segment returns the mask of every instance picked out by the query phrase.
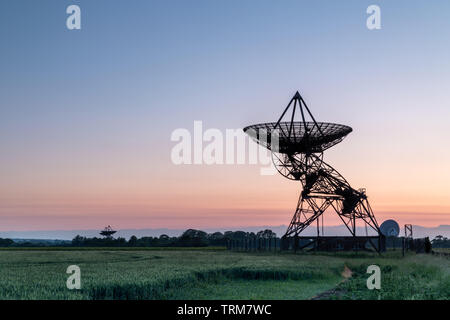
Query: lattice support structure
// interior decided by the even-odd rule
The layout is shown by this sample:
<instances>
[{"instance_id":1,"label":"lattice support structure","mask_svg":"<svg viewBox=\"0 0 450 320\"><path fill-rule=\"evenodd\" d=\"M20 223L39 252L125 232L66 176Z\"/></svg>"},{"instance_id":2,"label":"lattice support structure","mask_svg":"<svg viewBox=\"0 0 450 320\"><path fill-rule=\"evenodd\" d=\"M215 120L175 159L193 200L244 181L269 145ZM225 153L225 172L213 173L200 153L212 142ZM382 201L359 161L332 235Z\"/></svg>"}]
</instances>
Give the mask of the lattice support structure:
<instances>
[{"instance_id":1,"label":"lattice support structure","mask_svg":"<svg viewBox=\"0 0 450 320\"><path fill-rule=\"evenodd\" d=\"M356 227L358 222L364 222L366 230L365 238L375 238L368 237L367 228L369 227L377 233L379 240L382 236L379 227L369 203L364 189L357 190L352 188L342 175L329 165L323 162L323 152L340 142L352 131L351 127L335 123L317 122L298 90L290 100L277 122L256 124L247 127L243 130L258 143L271 151L274 164L280 174L289 179L302 182L302 191L294 215L285 235L284 239L297 236L315 221L317 225L317 235L320 236L320 219L322 219L322 235L323 233L323 213L327 210L334 210L343 222L356 242ZM380 251L381 246L380 242L376 251ZM299 121L295 121L295 116L300 117Z\"/></svg>"},{"instance_id":2,"label":"lattice support structure","mask_svg":"<svg viewBox=\"0 0 450 320\"><path fill-rule=\"evenodd\" d=\"M351 234L352 236L356 236L356 227L357 221L362 221L379 235L380 232L378 224L369 203L364 189L357 190L353 189L347 181L333 168L321 160L321 156L312 154L308 155L292 155L288 156L289 160L283 159L284 163L289 165L289 171L288 176L295 180L301 181L303 189L300 196L294 215L284 237L297 236L306 228L316 221L318 226L317 231L319 237L320 233L319 223L320 218L327 209L332 209L340 218ZM277 166L281 165L273 158Z\"/></svg>"}]
</instances>

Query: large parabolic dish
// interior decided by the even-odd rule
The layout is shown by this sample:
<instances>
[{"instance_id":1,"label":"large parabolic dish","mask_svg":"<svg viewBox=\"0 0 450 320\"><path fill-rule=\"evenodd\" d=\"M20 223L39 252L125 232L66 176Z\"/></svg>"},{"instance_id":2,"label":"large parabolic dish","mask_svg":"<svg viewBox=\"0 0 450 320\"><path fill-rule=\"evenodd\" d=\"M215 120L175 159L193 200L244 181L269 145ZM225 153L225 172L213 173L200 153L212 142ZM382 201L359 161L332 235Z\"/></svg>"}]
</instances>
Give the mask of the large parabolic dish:
<instances>
[{"instance_id":1,"label":"large parabolic dish","mask_svg":"<svg viewBox=\"0 0 450 320\"><path fill-rule=\"evenodd\" d=\"M248 126L243 129L252 139L272 152L272 158L277 169L284 177L301 182L302 189L293 218L283 238L294 237L296 247L299 234L314 222L317 222L317 240L320 235L320 216L322 220L322 236L323 234L323 213L328 209L337 213L353 237L356 237L356 225L360 223L366 225L366 237L368 227L375 231L380 241L380 229L368 201L365 189L353 189L342 175L322 160L323 152L342 141L353 129L348 126L334 123L322 122L317 122L300 94L296 92L279 118L277 122L262 123ZM371 242L370 243L378 252L381 247L381 241L377 246ZM287 113L291 107L291 113Z\"/></svg>"},{"instance_id":2,"label":"large parabolic dish","mask_svg":"<svg viewBox=\"0 0 450 320\"><path fill-rule=\"evenodd\" d=\"M289 154L304 153L320 153L342 141L353 129L348 126L339 124L323 122L311 122L279 122L265 123L252 125L244 128L244 132L248 133L256 142L270 150L272 150L271 138L274 131L277 131L279 139L277 152Z\"/></svg>"}]
</instances>

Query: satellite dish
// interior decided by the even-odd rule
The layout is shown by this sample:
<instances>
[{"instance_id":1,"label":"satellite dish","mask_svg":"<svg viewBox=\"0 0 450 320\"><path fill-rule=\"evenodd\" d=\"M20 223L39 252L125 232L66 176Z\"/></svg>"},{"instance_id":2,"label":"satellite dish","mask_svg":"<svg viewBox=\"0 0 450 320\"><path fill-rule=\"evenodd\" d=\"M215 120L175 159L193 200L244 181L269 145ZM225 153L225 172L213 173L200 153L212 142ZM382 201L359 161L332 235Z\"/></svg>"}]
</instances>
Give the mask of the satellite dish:
<instances>
[{"instance_id":1,"label":"satellite dish","mask_svg":"<svg viewBox=\"0 0 450 320\"><path fill-rule=\"evenodd\" d=\"M320 168L324 151L341 142L348 134L352 132L352 128L348 126L340 124L316 121L303 99L297 91L277 122L263 123L247 126L242 130L246 133L255 141L272 152L272 160L279 173L285 177L292 180L303 180L315 172ZM292 106L292 115L287 117L291 121L282 121ZM301 115L302 121L294 121L297 109L297 115ZM272 137L278 139L273 146ZM312 119L307 121L307 115Z\"/></svg>"},{"instance_id":2,"label":"satellite dish","mask_svg":"<svg viewBox=\"0 0 450 320\"><path fill-rule=\"evenodd\" d=\"M273 131L278 130L279 136L278 152L283 154L310 153L320 153L342 141L345 136L352 132L352 128L344 125L332 123L310 121L300 122L279 122L265 123L248 126L244 128L244 132L255 132L255 135L251 135L256 142L271 150L271 138Z\"/></svg>"},{"instance_id":3,"label":"satellite dish","mask_svg":"<svg viewBox=\"0 0 450 320\"><path fill-rule=\"evenodd\" d=\"M277 122L260 123L248 126L243 129L254 141L271 151L274 165L282 176L289 179L301 182L302 189L293 218L283 238L297 236L316 220L319 226L320 218L327 208L333 209L344 222L350 233L356 237L356 219L360 219L380 235L380 230L368 201L365 192L353 189L342 175L323 161L323 152L341 142L352 131L351 127L341 124L316 121L310 110L297 90Z\"/></svg>"},{"instance_id":4,"label":"satellite dish","mask_svg":"<svg viewBox=\"0 0 450 320\"><path fill-rule=\"evenodd\" d=\"M398 224L395 220L390 219L385 221L381 224L380 229L381 233L385 236L396 237L399 235L400 229L399 225Z\"/></svg>"},{"instance_id":5,"label":"satellite dish","mask_svg":"<svg viewBox=\"0 0 450 320\"><path fill-rule=\"evenodd\" d=\"M105 229L100 232L101 235L106 237L107 238L112 238L112 235L118 231L114 231L110 225L108 225L108 226L104 228Z\"/></svg>"}]
</instances>

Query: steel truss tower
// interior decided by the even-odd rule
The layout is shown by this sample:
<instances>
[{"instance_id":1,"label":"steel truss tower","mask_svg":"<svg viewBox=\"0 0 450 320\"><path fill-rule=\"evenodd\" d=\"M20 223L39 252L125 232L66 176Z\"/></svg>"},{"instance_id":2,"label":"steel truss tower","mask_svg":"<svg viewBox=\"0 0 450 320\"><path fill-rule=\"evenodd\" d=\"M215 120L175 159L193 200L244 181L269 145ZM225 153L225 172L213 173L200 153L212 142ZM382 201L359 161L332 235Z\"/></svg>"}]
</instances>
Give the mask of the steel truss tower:
<instances>
[{"instance_id":1,"label":"steel truss tower","mask_svg":"<svg viewBox=\"0 0 450 320\"><path fill-rule=\"evenodd\" d=\"M363 222L366 230L369 226L380 237L381 233L378 225L367 198L365 189L355 190L340 173L323 161L323 152L327 149L342 141L346 135L352 131L351 127L333 123L317 122L300 94L296 92L276 123L267 123L252 125L243 129L260 144L272 151L272 159L280 174L289 179L302 182L302 189L294 215L283 238L296 237L315 221L317 225L317 235L320 236L320 218L322 218L322 236L323 234L323 215L326 209L334 211L346 226L352 236L356 237L356 227L358 222ZM275 131L278 137L278 143L276 146L271 139ZM292 111L287 121L282 121L291 107ZM300 121L295 121L296 109L301 117ZM378 248L370 241L373 247L378 251L380 250L380 241ZM310 120L306 121L309 115Z\"/></svg>"}]
</instances>

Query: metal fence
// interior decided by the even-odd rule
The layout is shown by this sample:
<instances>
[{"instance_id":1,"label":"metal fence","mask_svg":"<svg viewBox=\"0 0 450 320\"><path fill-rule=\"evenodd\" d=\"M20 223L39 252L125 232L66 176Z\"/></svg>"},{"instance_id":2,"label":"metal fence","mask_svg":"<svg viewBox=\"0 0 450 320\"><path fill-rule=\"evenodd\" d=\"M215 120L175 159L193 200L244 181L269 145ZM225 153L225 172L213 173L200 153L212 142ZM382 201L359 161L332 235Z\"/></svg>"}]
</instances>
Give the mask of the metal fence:
<instances>
[{"instance_id":1,"label":"metal fence","mask_svg":"<svg viewBox=\"0 0 450 320\"><path fill-rule=\"evenodd\" d=\"M378 242L378 237L322 237L318 238L312 237L297 237L297 247L295 244L294 238L282 239L276 237L268 238L249 237L238 239L231 239L227 241L227 249L234 251L260 252L261 251L274 252L284 250L300 250L304 249L308 250L333 251L366 250L370 248L369 243L379 251L383 252L387 249L399 249L403 251L414 251L418 253L430 253L431 249L430 243L428 238L415 239L402 237L382 237L381 242Z\"/></svg>"},{"instance_id":2,"label":"metal fence","mask_svg":"<svg viewBox=\"0 0 450 320\"><path fill-rule=\"evenodd\" d=\"M248 237L250 238L238 239L228 240L227 245L227 249L235 251L279 251L281 246L281 238L260 238Z\"/></svg>"}]
</instances>

